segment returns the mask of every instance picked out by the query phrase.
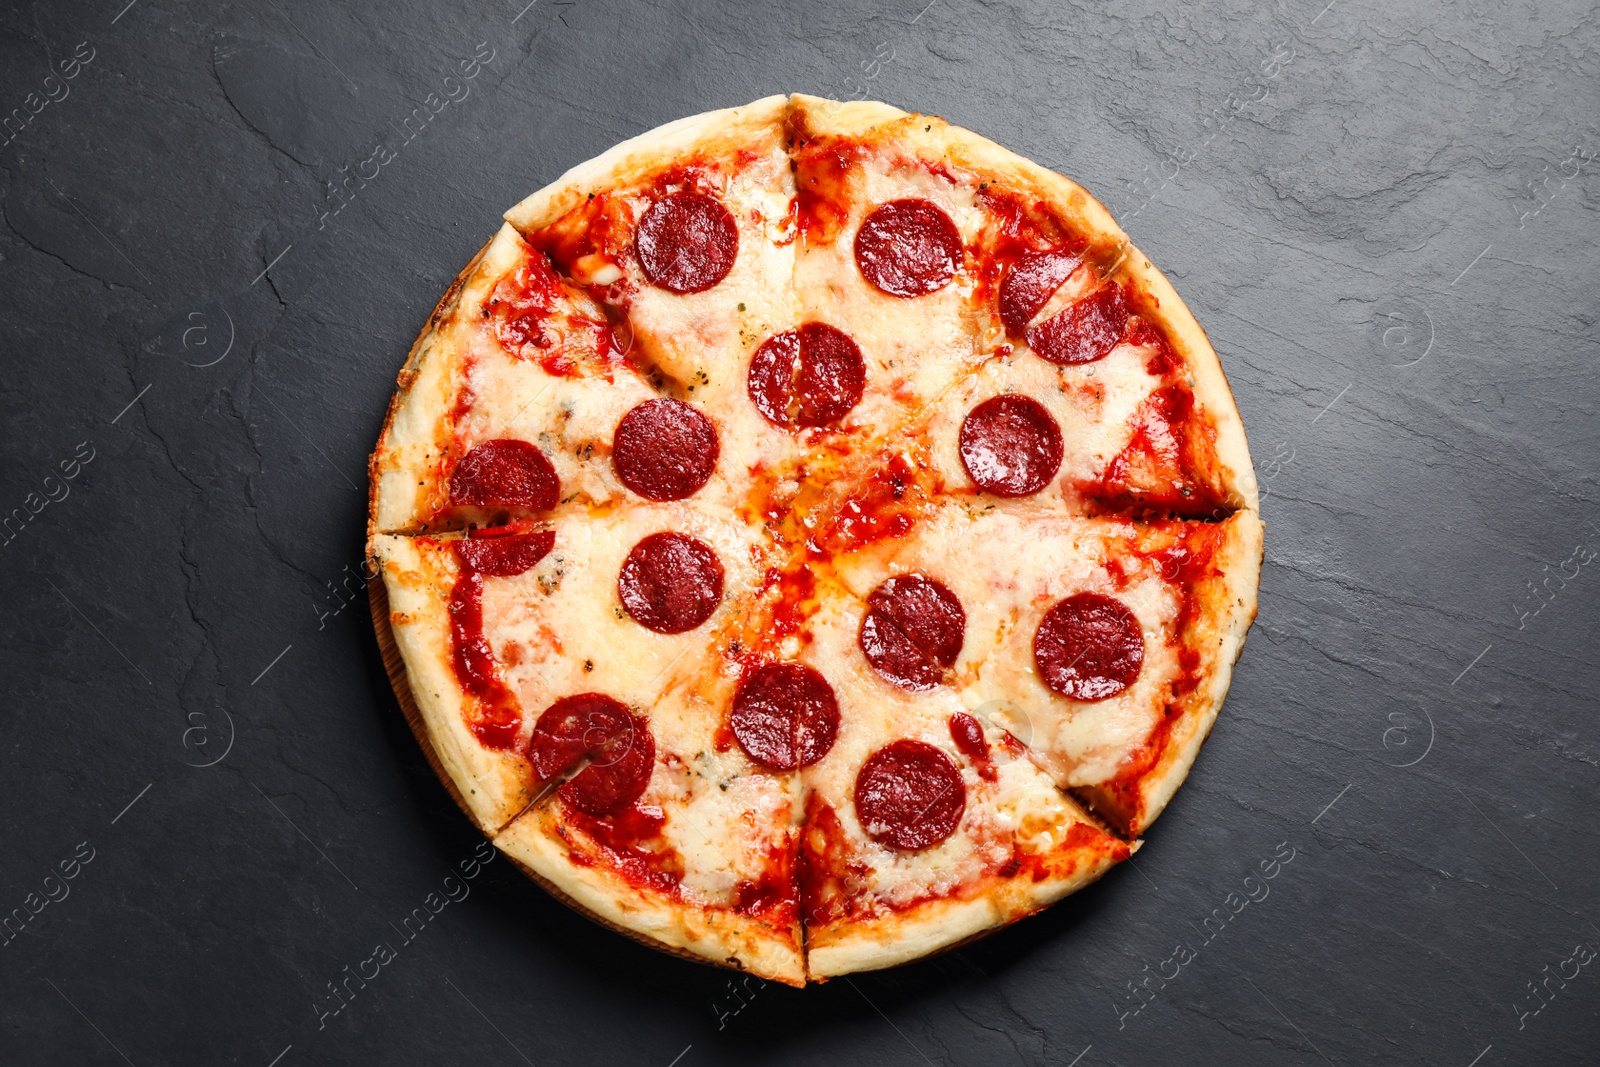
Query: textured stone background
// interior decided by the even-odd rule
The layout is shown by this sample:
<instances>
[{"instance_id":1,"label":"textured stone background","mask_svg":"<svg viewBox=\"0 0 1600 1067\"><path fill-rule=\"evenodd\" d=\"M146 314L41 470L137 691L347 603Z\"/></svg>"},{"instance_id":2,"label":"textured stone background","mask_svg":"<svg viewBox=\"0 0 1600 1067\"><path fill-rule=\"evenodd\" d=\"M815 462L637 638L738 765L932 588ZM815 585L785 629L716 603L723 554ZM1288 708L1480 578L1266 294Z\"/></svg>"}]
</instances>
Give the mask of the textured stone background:
<instances>
[{"instance_id":1,"label":"textured stone background","mask_svg":"<svg viewBox=\"0 0 1600 1067\"><path fill-rule=\"evenodd\" d=\"M1594 1063L1600 1023L1600 927L1596 927L1600 538L1596 402L1600 39L1593 5L1294 0L1102 5L951 0L786 6L541 0L344 5L75 1L10 5L0 19L0 114L17 114L0 150L0 516L23 508L0 542L5 723L0 791L0 910L30 917L0 948L0 1059L7 1063L138 1064L816 1064L1427 1064ZM1047 914L927 963L796 992L669 959L589 925L496 860L409 944L394 929L480 841L429 773L387 690L360 590L365 465L403 354L432 304L512 202L616 141L686 114L788 90L880 98L961 123L1084 182L1170 275L1216 343L1243 412L1264 488L1268 541L1260 614L1223 715L1191 778L1136 860ZM401 947L353 1002L319 1029L318 1001L381 940ZM328 186L372 169L379 145L394 157L346 204Z\"/></svg>"}]
</instances>

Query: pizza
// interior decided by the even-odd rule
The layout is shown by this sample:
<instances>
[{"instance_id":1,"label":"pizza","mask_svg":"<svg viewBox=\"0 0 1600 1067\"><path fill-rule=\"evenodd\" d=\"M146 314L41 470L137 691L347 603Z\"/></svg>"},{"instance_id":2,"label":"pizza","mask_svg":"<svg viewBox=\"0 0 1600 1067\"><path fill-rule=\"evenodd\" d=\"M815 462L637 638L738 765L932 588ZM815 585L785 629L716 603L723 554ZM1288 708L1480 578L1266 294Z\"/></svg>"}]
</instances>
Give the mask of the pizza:
<instances>
[{"instance_id":1,"label":"pizza","mask_svg":"<svg viewBox=\"0 0 1600 1067\"><path fill-rule=\"evenodd\" d=\"M435 769L478 828L543 886L594 919L662 949L796 985L915 959L1013 922L1090 883L1133 852L1185 777L1216 717L1254 612L1263 543L1256 484L1241 422L1215 352L1171 285L1081 187L940 118L793 94L684 119L617 146L524 200L445 294L409 355L371 464L369 537L376 621L399 696Z\"/></svg>"}]
</instances>

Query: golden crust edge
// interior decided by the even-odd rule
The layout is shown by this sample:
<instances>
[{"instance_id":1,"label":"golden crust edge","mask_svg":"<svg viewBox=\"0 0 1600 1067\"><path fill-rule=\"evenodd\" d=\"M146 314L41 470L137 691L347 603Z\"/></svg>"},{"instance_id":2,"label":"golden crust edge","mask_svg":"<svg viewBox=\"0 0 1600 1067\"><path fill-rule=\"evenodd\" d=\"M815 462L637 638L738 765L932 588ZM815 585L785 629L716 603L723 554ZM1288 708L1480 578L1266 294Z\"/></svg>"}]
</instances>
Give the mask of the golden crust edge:
<instances>
[{"instance_id":1,"label":"golden crust edge","mask_svg":"<svg viewBox=\"0 0 1600 1067\"><path fill-rule=\"evenodd\" d=\"M469 290L476 293L490 277L497 279L511 264L512 252L520 255L525 247L517 231L503 224L496 233L459 272L421 330L397 376L397 386L369 463L368 546L378 534L410 532L418 520L417 479L427 476L406 453L428 445L427 432L435 435L449 405L439 398L444 410L412 427L404 417L432 391L442 390L455 374L460 360L459 341L449 335L459 321L460 309Z\"/></svg>"},{"instance_id":2,"label":"golden crust edge","mask_svg":"<svg viewBox=\"0 0 1600 1067\"><path fill-rule=\"evenodd\" d=\"M503 213L505 221L524 234L536 231L552 223L583 202L589 193L614 186L635 184L642 175L658 172L663 159L695 151L725 151L748 144L753 136L769 128L781 144L788 97L780 94L762 98L745 105L714 110L681 118L646 131L616 145L600 155L577 164Z\"/></svg>"},{"instance_id":3,"label":"golden crust edge","mask_svg":"<svg viewBox=\"0 0 1600 1067\"><path fill-rule=\"evenodd\" d=\"M669 953L742 971L791 985L803 985L806 971L802 937L797 923L792 950L778 938L758 936L763 926L755 919L685 903L654 899L607 872L571 863L564 848L544 826L547 808L526 812L491 837L495 846L527 870L542 885L592 919Z\"/></svg>"},{"instance_id":4,"label":"golden crust edge","mask_svg":"<svg viewBox=\"0 0 1600 1067\"><path fill-rule=\"evenodd\" d=\"M532 798L532 777L518 758L484 748L467 730L464 705L449 663L447 613L443 605L445 576L436 572L413 538L379 533L370 550L380 573L369 585L375 625L389 678L408 721L433 767L458 804L480 830L490 834L512 820ZM408 621L396 623L396 616L406 616ZM377 614L381 596L382 614Z\"/></svg>"},{"instance_id":5,"label":"golden crust edge","mask_svg":"<svg viewBox=\"0 0 1600 1067\"><path fill-rule=\"evenodd\" d=\"M1021 889L1020 898L1001 905L996 896L1018 896L1014 893L985 895L963 900L944 899L926 902L905 913L892 913L887 927L893 934L886 938L884 928L863 923L846 928L844 935L834 938L821 931L825 943L816 943L808 927L807 974L818 980L896 966L965 945L1032 915L1095 882L1121 860L1106 854L1067 877L1026 884L1015 881L1005 883L1005 889ZM1141 846L1140 840L1127 843L1130 855Z\"/></svg>"}]
</instances>

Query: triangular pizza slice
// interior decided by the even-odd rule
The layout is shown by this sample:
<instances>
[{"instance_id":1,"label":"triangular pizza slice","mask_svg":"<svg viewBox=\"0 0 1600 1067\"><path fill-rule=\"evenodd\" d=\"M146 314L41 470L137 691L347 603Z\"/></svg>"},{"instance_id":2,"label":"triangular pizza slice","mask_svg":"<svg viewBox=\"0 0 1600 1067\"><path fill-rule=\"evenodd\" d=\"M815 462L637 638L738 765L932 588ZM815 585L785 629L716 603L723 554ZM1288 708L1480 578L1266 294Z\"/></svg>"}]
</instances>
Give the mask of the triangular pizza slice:
<instances>
[{"instance_id":1,"label":"triangular pizza slice","mask_svg":"<svg viewBox=\"0 0 1600 1067\"><path fill-rule=\"evenodd\" d=\"M907 661L927 684L952 691L980 718L1003 727L1025 744L1031 756L1061 787L1071 789L1130 837L1143 833L1181 784L1217 714L1255 608L1261 525L1254 513L1240 512L1221 522L1111 519L1003 509L959 500L944 503L920 519L911 531L839 558L840 578L862 597L916 575L938 582L961 620L946 656L929 660L917 632L908 630Z\"/></svg>"},{"instance_id":2,"label":"triangular pizza slice","mask_svg":"<svg viewBox=\"0 0 1600 1067\"><path fill-rule=\"evenodd\" d=\"M1027 759L1024 747L1003 729L972 714L953 687L932 683L919 663L907 658L904 625L937 657L948 651L951 619L935 583L902 582L861 599L830 578L824 585L801 660L829 682L840 706L837 738L825 755L802 772L807 796L800 864L801 906L806 928L808 974L816 979L903 963L1024 917L1096 879L1136 847L1110 833Z\"/></svg>"},{"instance_id":3,"label":"triangular pizza slice","mask_svg":"<svg viewBox=\"0 0 1600 1067\"><path fill-rule=\"evenodd\" d=\"M791 103L800 238L795 280L803 313L839 327L866 354L867 388L858 416L888 438L901 433L925 438L946 485L1006 498L1042 493L1074 512L1216 517L1256 505L1255 481L1238 416L1216 355L1170 284L1131 243L1102 206L1078 185L944 120L870 103L842 104L796 94Z\"/></svg>"},{"instance_id":4,"label":"triangular pizza slice","mask_svg":"<svg viewBox=\"0 0 1600 1067\"><path fill-rule=\"evenodd\" d=\"M657 387L622 347L604 311L593 299L558 276L543 253L530 248L508 224L459 277L412 350L372 461L371 533L417 533L551 519L564 511L631 502L695 499L731 507L748 496L748 476L724 452L739 435L720 412Z\"/></svg>"},{"instance_id":5,"label":"triangular pizza slice","mask_svg":"<svg viewBox=\"0 0 1600 1067\"><path fill-rule=\"evenodd\" d=\"M801 810L798 778L791 770L756 762L731 739L726 721L743 655L762 646L778 591L769 580L763 552L746 524L713 508L673 501L559 515L551 522L424 537L378 536L374 548L388 594L391 631L406 661L427 744L481 827L541 881L602 919L690 952L784 981L800 981L800 941L793 859Z\"/></svg>"},{"instance_id":6,"label":"triangular pizza slice","mask_svg":"<svg viewBox=\"0 0 1600 1067\"><path fill-rule=\"evenodd\" d=\"M748 486L752 477L783 466L802 452L795 433L805 424L785 417L801 395L811 396L806 416L825 419L842 402L840 381L795 386L793 353L761 348L765 341L797 326L793 272L795 259L794 184L785 143L786 97L776 96L739 107L692 116L648 132L574 168L506 213L506 219L568 279L602 305L627 356L664 395L715 413L722 427L720 468L733 485Z\"/></svg>"}]
</instances>

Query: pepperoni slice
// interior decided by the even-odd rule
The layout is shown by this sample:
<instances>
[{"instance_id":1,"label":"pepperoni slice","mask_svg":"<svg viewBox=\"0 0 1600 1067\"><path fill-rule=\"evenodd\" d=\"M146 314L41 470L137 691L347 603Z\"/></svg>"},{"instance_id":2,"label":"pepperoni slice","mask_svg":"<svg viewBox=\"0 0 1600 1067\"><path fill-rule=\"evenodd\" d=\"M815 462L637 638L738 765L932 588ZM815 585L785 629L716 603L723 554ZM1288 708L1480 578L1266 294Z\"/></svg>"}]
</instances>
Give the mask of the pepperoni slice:
<instances>
[{"instance_id":1,"label":"pepperoni slice","mask_svg":"<svg viewBox=\"0 0 1600 1067\"><path fill-rule=\"evenodd\" d=\"M956 595L941 583L918 573L888 579L870 594L858 641L865 657L874 669L893 685L912 691L928 691L942 682L946 670L955 663L964 642L965 613Z\"/></svg>"},{"instance_id":2,"label":"pepperoni slice","mask_svg":"<svg viewBox=\"0 0 1600 1067\"><path fill-rule=\"evenodd\" d=\"M633 547L621 567L618 583L619 595L624 609L640 624L657 633L676 634L692 630L707 620L719 605L723 591L724 569L712 547L693 537L671 531L646 536Z\"/></svg>"},{"instance_id":3,"label":"pepperoni slice","mask_svg":"<svg viewBox=\"0 0 1600 1067\"><path fill-rule=\"evenodd\" d=\"M1042 323L1028 329L1026 339L1035 352L1048 361L1060 365L1074 365L1096 361L1106 356L1124 336L1128 316L1122 288L1115 284L1108 284Z\"/></svg>"},{"instance_id":4,"label":"pepperoni slice","mask_svg":"<svg viewBox=\"0 0 1600 1067\"><path fill-rule=\"evenodd\" d=\"M896 297L909 298L930 294L944 287L952 278L962 258L962 242L955 225L942 209L926 199L900 199L881 205L868 215L857 232L854 247L855 258L862 275L879 290Z\"/></svg>"},{"instance_id":5,"label":"pepperoni slice","mask_svg":"<svg viewBox=\"0 0 1600 1067\"><path fill-rule=\"evenodd\" d=\"M1034 657L1039 674L1050 689L1071 699L1094 702L1118 695L1137 679L1145 657L1143 629L1131 610L1118 600L1096 593L1080 593L1058 602L1046 613L1034 637Z\"/></svg>"},{"instance_id":6,"label":"pepperoni slice","mask_svg":"<svg viewBox=\"0 0 1600 1067\"><path fill-rule=\"evenodd\" d=\"M1008 333L1017 337L1023 337L1030 323L1064 282L1083 262L1080 256L1064 248L1028 254L1020 258L1002 284L999 293L999 314Z\"/></svg>"},{"instance_id":7,"label":"pepperoni slice","mask_svg":"<svg viewBox=\"0 0 1600 1067\"><path fill-rule=\"evenodd\" d=\"M753 353L746 386L753 404L769 422L781 428L824 426L837 422L860 401L865 383L865 364L859 348L850 336L827 324L813 322L771 336Z\"/></svg>"},{"instance_id":8,"label":"pepperoni slice","mask_svg":"<svg viewBox=\"0 0 1600 1067\"><path fill-rule=\"evenodd\" d=\"M723 204L708 195L692 192L669 194L654 202L641 219L635 237L635 250L644 273L654 285L679 294L695 293L711 288L723 280L732 269L738 252L739 235L734 217Z\"/></svg>"},{"instance_id":9,"label":"pepperoni slice","mask_svg":"<svg viewBox=\"0 0 1600 1067\"><path fill-rule=\"evenodd\" d=\"M975 407L964 419L958 438L960 456L967 473L980 490L1007 498L1032 495L1048 485L1059 469L1063 453L1063 439L1057 422L1040 403L1023 395L1007 394L988 399Z\"/></svg>"},{"instance_id":10,"label":"pepperoni slice","mask_svg":"<svg viewBox=\"0 0 1600 1067\"><path fill-rule=\"evenodd\" d=\"M686 498L705 485L714 470L719 453L718 435L711 421L693 406L675 399L663 398L644 402L631 409L621 420L613 437L613 465L621 481L632 491L652 501L668 501Z\"/></svg>"},{"instance_id":11,"label":"pepperoni slice","mask_svg":"<svg viewBox=\"0 0 1600 1067\"><path fill-rule=\"evenodd\" d=\"M550 462L536 446L524 440L505 438L484 442L468 452L457 465L449 480L450 503L459 506L498 507L519 507L535 510L547 510L555 506L559 498L559 479Z\"/></svg>"},{"instance_id":12,"label":"pepperoni slice","mask_svg":"<svg viewBox=\"0 0 1600 1067\"><path fill-rule=\"evenodd\" d=\"M793 770L816 763L830 750L835 741L840 719L835 692L821 674L808 666L796 663L768 663L742 680L735 695L730 718L731 730L740 745L753 761L773 770Z\"/></svg>"},{"instance_id":13,"label":"pepperoni slice","mask_svg":"<svg viewBox=\"0 0 1600 1067\"><path fill-rule=\"evenodd\" d=\"M630 805L642 795L654 770L655 746L647 721L613 698L595 692L560 698L538 717L529 744L528 757L539 780L548 781L570 771L585 759L589 762L558 790L558 795L575 809L593 816L606 816Z\"/></svg>"},{"instance_id":14,"label":"pepperoni slice","mask_svg":"<svg viewBox=\"0 0 1600 1067\"><path fill-rule=\"evenodd\" d=\"M957 829L965 809L966 791L959 769L945 751L924 742L903 739L894 741L872 754L863 765L856 779L854 795L856 814L864 830L878 842L898 851L921 850L943 841Z\"/></svg>"},{"instance_id":15,"label":"pepperoni slice","mask_svg":"<svg viewBox=\"0 0 1600 1067\"><path fill-rule=\"evenodd\" d=\"M555 535L553 529L523 533L499 533L480 530L471 532L468 538L453 542L455 553L463 565L485 575L504 577L520 575L538 563L553 547Z\"/></svg>"}]
</instances>

